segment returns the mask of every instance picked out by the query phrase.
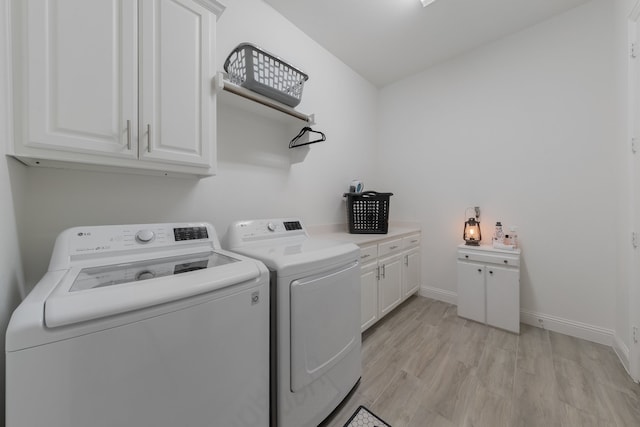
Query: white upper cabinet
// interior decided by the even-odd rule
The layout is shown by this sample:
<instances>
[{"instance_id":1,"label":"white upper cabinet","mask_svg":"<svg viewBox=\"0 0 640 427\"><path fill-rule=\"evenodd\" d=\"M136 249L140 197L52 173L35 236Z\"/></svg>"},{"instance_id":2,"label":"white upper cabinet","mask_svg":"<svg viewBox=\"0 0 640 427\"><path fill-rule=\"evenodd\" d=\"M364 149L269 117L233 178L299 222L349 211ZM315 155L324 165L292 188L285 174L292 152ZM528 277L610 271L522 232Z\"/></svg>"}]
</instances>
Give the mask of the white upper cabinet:
<instances>
[{"instance_id":1,"label":"white upper cabinet","mask_svg":"<svg viewBox=\"0 0 640 427\"><path fill-rule=\"evenodd\" d=\"M215 73L215 35L216 19L224 8L219 3L208 0L15 0L11 3L14 28L14 67L15 142L8 152L28 164L50 166L128 170L133 172L204 176L213 174L215 166L215 94L211 86Z\"/></svg>"},{"instance_id":2,"label":"white upper cabinet","mask_svg":"<svg viewBox=\"0 0 640 427\"><path fill-rule=\"evenodd\" d=\"M98 152L120 157L137 157L133 144L128 144L127 119L134 130L137 123L137 7L135 2L123 0L81 0L39 1L26 1L25 51L17 50L19 65L24 72L15 75L23 79L21 87L16 92L16 99L22 95L26 97L22 120L24 125L23 143L25 147L43 148L81 152Z\"/></svg>"},{"instance_id":3,"label":"white upper cabinet","mask_svg":"<svg viewBox=\"0 0 640 427\"><path fill-rule=\"evenodd\" d=\"M211 125L211 118L215 118L215 107L212 103L213 79L216 75L214 46L215 40L215 16L198 3L190 0L146 0L141 2L141 36L140 87L141 99L140 112L141 158L175 162L209 167L212 155L211 144L215 131Z\"/></svg>"}]
</instances>

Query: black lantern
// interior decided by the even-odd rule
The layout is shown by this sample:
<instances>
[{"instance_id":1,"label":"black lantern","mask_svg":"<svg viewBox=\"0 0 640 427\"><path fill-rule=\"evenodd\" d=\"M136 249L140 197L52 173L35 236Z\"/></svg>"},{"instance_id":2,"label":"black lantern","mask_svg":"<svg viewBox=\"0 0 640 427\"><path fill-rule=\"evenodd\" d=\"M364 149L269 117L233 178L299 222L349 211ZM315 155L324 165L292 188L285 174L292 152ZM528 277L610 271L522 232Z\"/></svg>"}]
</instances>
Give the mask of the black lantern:
<instances>
[{"instance_id":1,"label":"black lantern","mask_svg":"<svg viewBox=\"0 0 640 427\"><path fill-rule=\"evenodd\" d=\"M463 238L466 245L479 246L481 239L481 234L479 218L479 207L475 207L475 218L471 217L466 221L464 225Z\"/></svg>"}]
</instances>

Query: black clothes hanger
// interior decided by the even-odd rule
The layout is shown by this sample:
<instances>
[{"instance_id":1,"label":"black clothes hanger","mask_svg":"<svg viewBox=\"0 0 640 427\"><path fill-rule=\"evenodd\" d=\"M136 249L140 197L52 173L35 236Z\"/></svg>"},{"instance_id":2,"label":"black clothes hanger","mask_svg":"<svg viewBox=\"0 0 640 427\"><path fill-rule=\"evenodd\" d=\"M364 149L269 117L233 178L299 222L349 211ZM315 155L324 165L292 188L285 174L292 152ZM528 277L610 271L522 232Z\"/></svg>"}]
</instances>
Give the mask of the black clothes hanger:
<instances>
[{"instance_id":1,"label":"black clothes hanger","mask_svg":"<svg viewBox=\"0 0 640 427\"><path fill-rule=\"evenodd\" d=\"M289 148L299 147L311 144L318 142L325 141L326 137L324 133L319 131L314 130L309 127L305 127L301 129L301 130L296 137L295 137L290 141ZM320 138L318 139L296 144L296 143L306 132L311 133L319 134Z\"/></svg>"}]
</instances>

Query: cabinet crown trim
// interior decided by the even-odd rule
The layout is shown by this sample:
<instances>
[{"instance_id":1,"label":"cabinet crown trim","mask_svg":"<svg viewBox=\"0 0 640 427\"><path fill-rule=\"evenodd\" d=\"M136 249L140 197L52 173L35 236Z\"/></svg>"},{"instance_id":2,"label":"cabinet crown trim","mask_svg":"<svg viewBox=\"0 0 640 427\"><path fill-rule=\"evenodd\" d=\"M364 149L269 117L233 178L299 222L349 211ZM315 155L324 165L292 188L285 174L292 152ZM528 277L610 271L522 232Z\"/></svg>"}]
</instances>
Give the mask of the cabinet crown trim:
<instances>
[{"instance_id":1,"label":"cabinet crown trim","mask_svg":"<svg viewBox=\"0 0 640 427\"><path fill-rule=\"evenodd\" d=\"M224 4L216 0L192 0L213 13L219 18L227 7Z\"/></svg>"}]
</instances>

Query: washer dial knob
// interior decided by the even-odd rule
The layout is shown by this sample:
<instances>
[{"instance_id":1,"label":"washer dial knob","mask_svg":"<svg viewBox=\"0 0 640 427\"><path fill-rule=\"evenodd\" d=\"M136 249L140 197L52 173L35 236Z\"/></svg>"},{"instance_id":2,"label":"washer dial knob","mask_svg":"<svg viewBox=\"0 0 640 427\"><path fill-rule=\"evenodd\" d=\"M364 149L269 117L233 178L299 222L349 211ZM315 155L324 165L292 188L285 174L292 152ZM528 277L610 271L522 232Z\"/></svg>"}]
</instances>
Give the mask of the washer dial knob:
<instances>
[{"instance_id":1,"label":"washer dial knob","mask_svg":"<svg viewBox=\"0 0 640 427\"><path fill-rule=\"evenodd\" d=\"M137 281L146 280L154 278L156 276L154 272L149 270L144 270L139 272L137 272L135 277Z\"/></svg>"},{"instance_id":2,"label":"washer dial knob","mask_svg":"<svg viewBox=\"0 0 640 427\"><path fill-rule=\"evenodd\" d=\"M276 230L276 226L273 222L269 222L267 225L267 229L272 232L274 232Z\"/></svg>"},{"instance_id":3,"label":"washer dial knob","mask_svg":"<svg viewBox=\"0 0 640 427\"><path fill-rule=\"evenodd\" d=\"M155 236L155 233L151 230L141 230L136 233L135 238L139 243L144 243L142 244L148 243L154 240Z\"/></svg>"}]
</instances>

